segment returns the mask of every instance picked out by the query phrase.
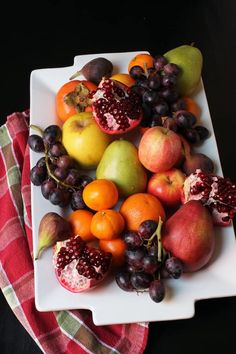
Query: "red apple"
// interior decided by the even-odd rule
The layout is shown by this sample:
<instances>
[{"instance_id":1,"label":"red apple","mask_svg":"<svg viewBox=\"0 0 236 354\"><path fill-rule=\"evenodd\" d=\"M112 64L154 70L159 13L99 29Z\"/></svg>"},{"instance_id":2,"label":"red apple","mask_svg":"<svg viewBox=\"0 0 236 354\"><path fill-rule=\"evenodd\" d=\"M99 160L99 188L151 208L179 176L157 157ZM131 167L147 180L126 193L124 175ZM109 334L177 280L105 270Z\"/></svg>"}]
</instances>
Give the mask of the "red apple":
<instances>
[{"instance_id":1,"label":"red apple","mask_svg":"<svg viewBox=\"0 0 236 354\"><path fill-rule=\"evenodd\" d=\"M155 126L155 127L148 129L143 135L140 141L139 148L139 159L145 168L152 172L160 172L167 171L176 165L180 160L182 156L182 143L179 135L172 131L163 127Z\"/></svg>"},{"instance_id":2,"label":"red apple","mask_svg":"<svg viewBox=\"0 0 236 354\"><path fill-rule=\"evenodd\" d=\"M157 197L161 201L164 206L169 207L176 207L181 204L181 198L182 190L185 179L185 175L179 169L173 168L165 172L155 173L149 180L147 188L147 192Z\"/></svg>"}]
</instances>

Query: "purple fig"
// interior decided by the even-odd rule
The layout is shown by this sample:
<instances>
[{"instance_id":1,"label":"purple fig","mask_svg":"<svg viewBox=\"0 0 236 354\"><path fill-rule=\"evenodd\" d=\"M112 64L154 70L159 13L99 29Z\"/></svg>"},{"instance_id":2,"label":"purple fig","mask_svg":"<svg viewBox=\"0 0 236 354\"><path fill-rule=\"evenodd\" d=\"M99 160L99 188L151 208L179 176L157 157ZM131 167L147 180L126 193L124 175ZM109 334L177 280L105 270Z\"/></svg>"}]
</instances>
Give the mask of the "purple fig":
<instances>
[{"instance_id":1,"label":"purple fig","mask_svg":"<svg viewBox=\"0 0 236 354\"><path fill-rule=\"evenodd\" d=\"M50 212L45 214L41 220L39 226L38 235L39 241L38 248L36 253L35 260L37 260L43 250L52 246L56 244L57 241L62 241L67 239L72 236L72 231L70 223L65 219L58 214L54 212Z\"/></svg>"}]
</instances>

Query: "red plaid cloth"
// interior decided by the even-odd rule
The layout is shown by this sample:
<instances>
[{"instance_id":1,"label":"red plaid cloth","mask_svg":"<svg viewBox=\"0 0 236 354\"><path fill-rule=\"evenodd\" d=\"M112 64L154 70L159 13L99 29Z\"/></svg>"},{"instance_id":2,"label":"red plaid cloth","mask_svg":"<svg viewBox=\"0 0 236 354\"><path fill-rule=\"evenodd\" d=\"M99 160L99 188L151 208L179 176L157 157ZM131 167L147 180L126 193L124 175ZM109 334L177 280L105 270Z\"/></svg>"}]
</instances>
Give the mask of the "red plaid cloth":
<instances>
[{"instance_id":1,"label":"red plaid cloth","mask_svg":"<svg viewBox=\"0 0 236 354\"><path fill-rule=\"evenodd\" d=\"M48 354L75 353L99 353L104 354L113 353L134 354L143 353L147 341L148 331L148 325L144 323L103 326L94 326L90 311L86 310L80 310L52 312L38 312L35 307L34 296L34 278L32 254L31 212L30 197L30 178L29 151L27 146L29 111L21 113L15 113L8 117L6 124L0 128L0 229L0 286L8 302L18 319L43 351Z\"/></svg>"}]
</instances>

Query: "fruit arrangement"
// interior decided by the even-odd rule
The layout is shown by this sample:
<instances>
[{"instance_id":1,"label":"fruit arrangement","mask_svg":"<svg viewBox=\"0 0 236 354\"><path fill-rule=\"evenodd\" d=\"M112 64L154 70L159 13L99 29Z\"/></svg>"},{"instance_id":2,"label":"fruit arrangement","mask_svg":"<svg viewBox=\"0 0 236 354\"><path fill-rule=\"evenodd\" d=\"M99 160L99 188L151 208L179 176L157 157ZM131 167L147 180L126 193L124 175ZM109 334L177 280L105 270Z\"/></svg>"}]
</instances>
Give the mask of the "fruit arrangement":
<instances>
[{"instance_id":1,"label":"fruit arrangement","mask_svg":"<svg viewBox=\"0 0 236 354\"><path fill-rule=\"evenodd\" d=\"M201 51L192 46L181 46L161 55L153 56L144 52L137 55L127 64L127 73L113 73L113 63L104 58L97 58L89 62L71 77L56 93L55 102L57 115L62 125L51 125L45 128L31 126L38 134L30 134L28 142L32 151L43 154L30 172L31 183L41 188L42 195L51 203L65 209L66 218L54 213L47 213L40 222L37 260L44 248L53 247L53 264L57 278L61 285L73 292L86 291L102 283L103 279L108 276L114 277L117 286L126 291L148 292L152 301L159 302L165 298L165 278L179 279L184 272L194 272L208 265L215 250L216 226L228 226L236 213L236 186L229 179L214 175L214 163L207 155L195 152L195 145L203 144L210 135L209 130L200 124L201 109L190 95L197 89L201 77L202 61ZM82 80L77 80L77 76L82 76Z\"/></svg>"}]
</instances>

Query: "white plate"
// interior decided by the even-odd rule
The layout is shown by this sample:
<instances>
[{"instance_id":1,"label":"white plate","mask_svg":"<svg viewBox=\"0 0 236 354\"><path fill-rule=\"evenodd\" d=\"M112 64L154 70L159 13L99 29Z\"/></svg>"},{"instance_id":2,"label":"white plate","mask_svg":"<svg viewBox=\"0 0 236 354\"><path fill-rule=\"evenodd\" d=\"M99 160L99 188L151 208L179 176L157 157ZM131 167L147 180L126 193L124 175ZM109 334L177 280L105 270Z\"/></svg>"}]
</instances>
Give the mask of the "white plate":
<instances>
[{"instance_id":1,"label":"white plate","mask_svg":"<svg viewBox=\"0 0 236 354\"><path fill-rule=\"evenodd\" d=\"M208 267L193 274L186 274L180 279L166 281L168 289L166 299L158 304L154 303L146 293L139 294L122 291L116 284L114 280L109 279L100 286L88 292L77 294L72 293L64 289L59 283L56 278L52 264L52 249L47 250L39 260L34 263L35 271L35 298L36 306L39 311L44 311L68 309L88 309L92 311L94 323L100 325L146 321L155 321L181 319L192 317L194 314L195 300L236 295L236 280L235 276L236 262L236 246L233 226L225 228L217 228L217 246L214 256ZM127 72L127 65L130 60L137 52L119 53L84 55L75 57L73 66L68 67L36 70L31 73L31 123L44 128L51 124L57 123L55 108L55 94L60 87L69 80L70 76L90 60L101 55L112 62L116 72ZM222 174L218 152L209 111L204 89L202 82L194 97L202 109L202 123L209 128L211 135L199 149L213 159L217 167L217 173ZM40 188L32 185L32 218L34 254L38 243L38 229L39 223L44 214L50 211L62 213L61 209L54 206L41 195ZM30 151L31 167L35 165L40 155Z\"/></svg>"}]
</instances>

